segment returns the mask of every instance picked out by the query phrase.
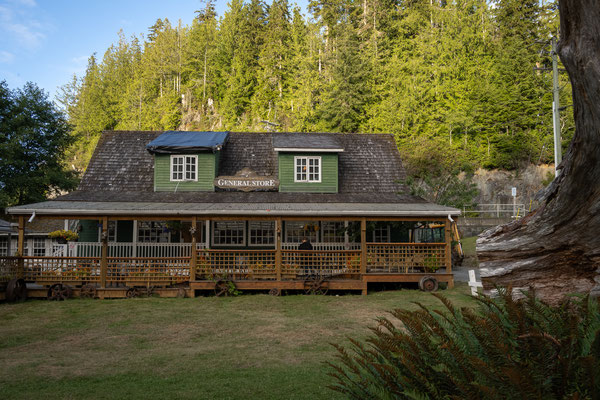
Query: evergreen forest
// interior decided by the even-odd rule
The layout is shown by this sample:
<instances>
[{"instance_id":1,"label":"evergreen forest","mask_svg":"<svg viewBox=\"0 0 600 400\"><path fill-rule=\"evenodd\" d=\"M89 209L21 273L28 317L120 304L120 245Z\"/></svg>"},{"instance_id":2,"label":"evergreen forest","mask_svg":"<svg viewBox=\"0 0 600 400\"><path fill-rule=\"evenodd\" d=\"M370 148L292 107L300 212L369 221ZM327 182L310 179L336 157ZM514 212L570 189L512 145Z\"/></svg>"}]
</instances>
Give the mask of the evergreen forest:
<instances>
[{"instance_id":1,"label":"evergreen forest","mask_svg":"<svg viewBox=\"0 0 600 400\"><path fill-rule=\"evenodd\" d=\"M310 0L305 10L285 0L230 0L222 17L216 14L214 0L200 2L191 26L159 18L146 34L128 38L123 35L101 56L94 54L89 59L86 72L62 87L57 99L67 113L76 141L69 155L71 165L84 170L102 130L187 130L274 131L392 133L408 166L416 175L431 168L470 171L480 168L516 169L525 164L553 163L551 38L560 36L556 1L520 0ZM565 147L573 133L570 84L566 73L561 73L561 130Z\"/></svg>"}]
</instances>

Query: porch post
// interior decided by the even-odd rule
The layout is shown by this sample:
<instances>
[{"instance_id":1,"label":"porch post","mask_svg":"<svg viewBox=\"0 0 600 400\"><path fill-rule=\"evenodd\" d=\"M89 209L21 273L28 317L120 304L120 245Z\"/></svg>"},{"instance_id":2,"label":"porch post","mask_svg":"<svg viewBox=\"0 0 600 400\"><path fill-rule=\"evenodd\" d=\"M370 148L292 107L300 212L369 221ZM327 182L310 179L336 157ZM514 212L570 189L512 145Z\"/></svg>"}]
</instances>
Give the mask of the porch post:
<instances>
[{"instance_id":1,"label":"porch post","mask_svg":"<svg viewBox=\"0 0 600 400\"><path fill-rule=\"evenodd\" d=\"M17 250L18 254L22 257L24 254L23 255L24 249L24 231L25 223L24 216L19 216L18 229L18 245Z\"/></svg>"},{"instance_id":2,"label":"porch post","mask_svg":"<svg viewBox=\"0 0 600 400\"><path fill-rule=\"evenodd\" d=\"M102 246L101 251L100 278L100 282L101 288L105 288L106 286L107 269L108 265L107 263L108 249L108 217L104 216L102 219L101 242Z\"/></svg>"},{"instance_id":3,"label":"porch post","mask_svg":"<svg viewBox=\"0 0 600 400\"><path fill-rule=\"evenodd\" d=\"M133 223L133 228L132 253L132 257L137 257L137 252L138 232L138 220L134 218Z\"/></svg>"},{"instance_id":4,"label":"porch post","mask_svg":"<svg viewBox=\"0 0 600 400\"><path fill-rule=\"evenodd\" d=\"M276 249L275 259L276 275L277 281L281 281L282 263L281 243L282 225L282 220L279 216L275 222Z\"/></svg>"},{"instance_id":5,"label":"porch post","mask_svg":"<svg viewBox=\"0 0 600 400\"><path fill-rule=\"evenodd\" d=\"M210 237L211 223L210 219L206 219L205 222L205 249L209 249L210 247Z\"/></svg>"},{"instance_id":6,"label":"porch post","mask_svg":"<svg viewBox=\"0 0 600 400\"><path fill-rule=\"evenodd\" d=\"M17 250L19 257L17 264L17 278L24 278L24 258L23 260L24 252L24 231L25 223L24 216L19 216L18 235L18 246Z\"/></svg>"},{"instance_id":7,"label":"porch post","mask_svg":"<svg viewBox=\"0 0 600 400\"><path fill-rule=\"evenodd\" d=\"M451 222L448 217L445 221L445 258L446 272L452 274L451 256L452 250L452 229ZM454 288L454 280L452 275L448 283L448 288Z\"/></svg>"},{"instance_id":8,"label":"porch post","mask_svg":"<svg viewBox=\"0 0 600 400\"><path fill-rule=\"evenodd\" d=\"M193 215L192 222L192 235L191 251L190 268L189 277L190 281L195 280L195 276L197 261L197 217Z\"/></svg>"},{"instance_id":9,"label":"porch post","mask_svg":"<svg viewBox=\"0 0 600 400\"><path fill-rule=\"evenodd\" d=\"M361 277L365 285L362 291L362 295L367 295L367 283L365 279L365 275L367 270L367 258L366 235L366 218L363 217L361 220L361 256L360 271Z\"/></svg>"}]
</instances>

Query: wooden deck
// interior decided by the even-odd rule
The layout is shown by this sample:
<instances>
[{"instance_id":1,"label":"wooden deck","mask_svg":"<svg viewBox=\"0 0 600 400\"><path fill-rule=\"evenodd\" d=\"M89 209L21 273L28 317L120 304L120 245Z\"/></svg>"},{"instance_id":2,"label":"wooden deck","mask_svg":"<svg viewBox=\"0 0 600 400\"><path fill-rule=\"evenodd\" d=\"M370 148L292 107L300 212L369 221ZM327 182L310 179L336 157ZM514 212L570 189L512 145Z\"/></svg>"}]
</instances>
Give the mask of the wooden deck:
<instances>
[{"instance_id":1,"label":"wooden deck","mask_svg":"<svg viewBox=\"0 0 600 400\"><path fill-rule=\"evenodd\" d=\"M201 291L215 291L217 295L238 291L261 290L276 294L286 291L299 291L307 293L322 293L339 290L346 291L357 290L366 295L369 283L394 282L398 283L417 282L429 275L439 282L446 282L450 288L453 284L448 243L367 243L363 248L356 250L230 250L198 249L188 257L108 257L107 252L97 257L0 257L0 288L14 278L18 278L30 284L29 297L74 296L105 298L150 295L190 297Z\"/></svg>"}]
</instances>

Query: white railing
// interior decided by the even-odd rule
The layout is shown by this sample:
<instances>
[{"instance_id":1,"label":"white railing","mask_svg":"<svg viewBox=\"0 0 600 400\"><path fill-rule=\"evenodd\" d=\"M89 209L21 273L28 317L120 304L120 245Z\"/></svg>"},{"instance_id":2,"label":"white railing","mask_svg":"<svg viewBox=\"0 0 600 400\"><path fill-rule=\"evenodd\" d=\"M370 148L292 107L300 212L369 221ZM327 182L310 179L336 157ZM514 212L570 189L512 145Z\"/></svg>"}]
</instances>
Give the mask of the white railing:
<instances>
[{"instance_id":1,"label":"white railing","mask_svg":"<svg viewBox=\"0 0 600 400\"><path fill-rule=\"evenodd\" d=\"M170 258L191 257L191 243L108 243L108 257L159 257ZM102 251L102 244L98 242L76 242L67 244L55 244L52 249L52 256L59 257L101 257Z\"/></svg>"},{"instance_id":2,"label":"white railing","mask_svg":"<svg viewBox=\"0 0 600 400\"><path fill-rule=\"evenodd\" d=\"M360 250L361 246L360 243L345 243L323 242L311 242L314 250L322 250L326 251L331 250ZM283 242L282 245L282 250L297 250L300 243Z\"/></svg>"},{"instance_id":3,"label":"white railing","mask_svg":"<svg viewBox=\"0 0 600 400\"><path fill-rule=\"evenodd\" d=\"M504 204L479 204L473 208L463 208L463 212L462 216L467 218L472 217L494 217L498 218L502 217L519 218L523 216L527 213L524 204L517 204L508 203Z\"/></svg>"}]
</instances>

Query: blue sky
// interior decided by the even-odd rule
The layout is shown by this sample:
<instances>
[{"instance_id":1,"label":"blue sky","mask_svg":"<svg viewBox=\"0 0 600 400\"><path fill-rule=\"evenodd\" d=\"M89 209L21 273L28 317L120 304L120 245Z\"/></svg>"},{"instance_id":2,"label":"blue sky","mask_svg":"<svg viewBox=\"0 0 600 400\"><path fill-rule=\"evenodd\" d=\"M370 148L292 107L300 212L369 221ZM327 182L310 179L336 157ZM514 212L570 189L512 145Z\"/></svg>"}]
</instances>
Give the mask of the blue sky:
<instances>
[{"instance_id":1,"label":"blue sky","mask_svg":"<svg viewBox=\"0 0 600 400\"><path fill-rule=\"evenodd\" d=\"M195 16L194 11L203 7L200 0L0 0L0 81L5 80L11 89L22 87L25 82L32 81L49 93L53 100L58 87L68 83L75 73L79 76L85 72L88 58L95 52L101 58L106 49L118 40L118 32L122 28L127 38L133 35L145 34L158 18L167 18L175 25L180 18L184 25L189 25ZM227 0L216 0L217 15L222 16L227 7Z\"/></svg>"}]
</instances>

